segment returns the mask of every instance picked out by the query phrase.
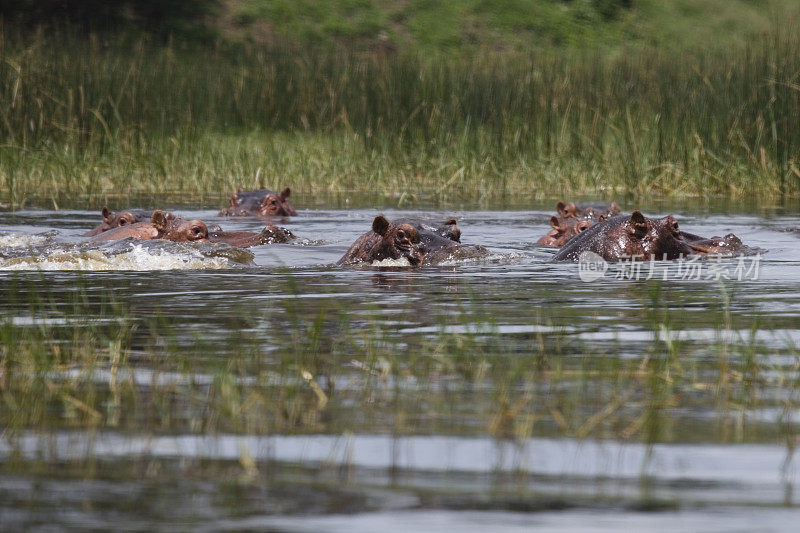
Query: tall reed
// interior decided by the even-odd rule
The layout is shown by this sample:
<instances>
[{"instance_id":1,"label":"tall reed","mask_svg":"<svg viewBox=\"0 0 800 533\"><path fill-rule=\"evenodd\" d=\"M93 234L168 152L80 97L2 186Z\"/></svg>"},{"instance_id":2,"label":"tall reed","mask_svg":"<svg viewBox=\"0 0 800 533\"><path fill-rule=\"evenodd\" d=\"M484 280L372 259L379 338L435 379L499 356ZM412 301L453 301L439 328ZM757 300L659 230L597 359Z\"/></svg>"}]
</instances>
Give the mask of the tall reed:
<instances>
[{"instance_id":1,"label":"tall reed","mask_svg":"<svg viewBox=\"0 0 800 533\"><path fill-rule=\"evenodd\" d=\"M586 176L575 186L593 194L611 189L637 194L792 194L797 191L800 118L800 36L779 29L744 50L674 56L655 50L625 53L615 57L588 54L566 56L538 55L450 60L405 56L306 53L301 55L255 49L188 49L154 44L127 36L82 39L65 32L23 36L6 27L0 39L0 186L7 190L32 180L65 190L73 178L108 155L114 167L136 168L139 158L168 175L149 178L189 192L203 187L189 169L177 169L166 153L178 142L188 146L176 154L181 162L205 158L191 147L192 141L214 135L269 134L287 132L356 140L347 153L358 159L384 159L387 170L413 173L421 187L432 173L441 188L462 168L471 184L488 178L497 193L510 186L503 180L508 173L524 174L515 187L548 187L547 180L570 182L569 171L577 169ZM324 187L335 172L335 162L327 160L320 176L308 186L309 192ZM229 145L226 155L235 164L239 154ZM451 167L446 176L436 174L444 161ZM83 181L78 188L112 186ZM356 182L367 185L374 176L360 176ZM475 171L474 162L490 163ZM325 157L337 158L334 148Z\"/></svg>"}]
</instances>

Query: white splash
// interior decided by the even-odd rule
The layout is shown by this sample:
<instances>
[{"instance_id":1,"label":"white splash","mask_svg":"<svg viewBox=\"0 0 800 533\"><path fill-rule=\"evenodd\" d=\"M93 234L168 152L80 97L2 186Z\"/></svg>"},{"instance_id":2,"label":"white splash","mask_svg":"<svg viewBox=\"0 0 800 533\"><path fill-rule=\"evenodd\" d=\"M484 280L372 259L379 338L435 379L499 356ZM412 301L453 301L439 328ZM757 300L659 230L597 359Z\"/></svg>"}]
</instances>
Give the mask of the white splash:
<instances>
[{"instance_id":1,"label":"white splash","mask_svg":"<svg viewBox=\"0 0 800 533\"><path fill-rule=\"evenodd\" d=\"M48 252L41 255L0 260L0 270L45 270L50 271L73 270L100 271L137 271L191 269L225 269L231 267L227 259L220 257L206 257L196 251L185 249L178 253L163 249L145 248L141 245L136 244L128 251L110 254L102 250L61 250Z\"/></svg>"},{"instance_id":2,"label":"white splash","mask_svg":"<svg viewBox=\"0 0 800 533\"><path fill-rule=\"evenodd\" d=\"M13 234L0 234L0 247L7 248L14 248L34 246L42 244L47 240L47 236L41 235Z\"/></svg>"},{"instance_id":3,"label":"white splash","mask_svg":"<svg viewBox=\"0 0 800 533\"><path fill-rule=\"evenodd\" d=\"M388 258L383 260L377 261L373 261L370 266L377 267L408 267L412 266L410 262L407 258L403 257L398 259L394 259Z\"/></svg>"}]
</instances>

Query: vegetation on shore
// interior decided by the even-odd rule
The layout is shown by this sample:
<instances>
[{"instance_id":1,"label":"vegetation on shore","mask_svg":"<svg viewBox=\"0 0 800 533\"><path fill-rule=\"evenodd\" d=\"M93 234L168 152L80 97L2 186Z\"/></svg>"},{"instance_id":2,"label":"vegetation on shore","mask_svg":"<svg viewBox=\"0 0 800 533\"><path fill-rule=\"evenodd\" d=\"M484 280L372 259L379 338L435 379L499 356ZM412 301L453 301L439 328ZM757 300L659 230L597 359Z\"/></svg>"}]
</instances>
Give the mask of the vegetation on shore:
<instances>
[{"instance_id":1,"label":"vegetation on shore","mask_svg":"<svg viewBox=\"0 0 800 533\"><path fill-rule=\"evenodd\" d=\"M80 34L65 30L30 32L5 26L0 39L0 199L18 206L28 199L176 191L189 195L223 195L238 186L292 186L298 196L359 191L471 201L483 198L540 198L566 194L600 196L796 196L800 179L800 39L789 27L773 24L767 33L751 39L745 45L681 51L643 47L605 51L574 48L566 54L549 47L536 54L426 54L413 51L384 53L238 45L189 46L126 34Z\"/></svg>"}]
</instances>

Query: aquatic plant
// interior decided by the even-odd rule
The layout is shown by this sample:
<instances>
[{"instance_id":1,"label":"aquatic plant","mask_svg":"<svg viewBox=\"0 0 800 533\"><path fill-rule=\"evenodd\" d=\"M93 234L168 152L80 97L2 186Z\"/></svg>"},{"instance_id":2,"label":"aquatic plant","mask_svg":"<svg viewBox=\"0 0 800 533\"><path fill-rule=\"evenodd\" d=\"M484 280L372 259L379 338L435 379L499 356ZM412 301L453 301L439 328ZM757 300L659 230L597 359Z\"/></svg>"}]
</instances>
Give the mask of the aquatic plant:
<instances>
[{"instance_id":1,"label":"aquatic plant","mask_svg":"<svg viewBox=\"0 0 800 533\"><path fill-rule=\"evenodd\" d=\"M356 191L460 199L551 196L563 193L704 196L777 196L797 193L800 91L796 90L800 37L777 26L772 32L743 49L675 54L649 50L625 52L613 57L593 54L507 56L466 60L312 52L302 55L254 49L191 49L109 38L83 40L64 31L25 37L6 28L0 48L0 192L18 206L31 196L61 200L68 195L126 194L169 190L203 196L227 194L237 186L292 186L298 196Z\"/></svg>"}]
</instances>

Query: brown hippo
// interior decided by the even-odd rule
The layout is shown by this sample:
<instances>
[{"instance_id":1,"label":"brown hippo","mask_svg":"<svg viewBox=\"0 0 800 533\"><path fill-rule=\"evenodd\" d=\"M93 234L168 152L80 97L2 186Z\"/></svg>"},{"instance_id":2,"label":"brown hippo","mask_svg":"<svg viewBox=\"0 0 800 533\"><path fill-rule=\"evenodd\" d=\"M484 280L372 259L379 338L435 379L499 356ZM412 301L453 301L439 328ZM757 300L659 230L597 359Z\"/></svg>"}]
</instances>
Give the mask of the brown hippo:
<instances>
[{"instance_id":1,"label":"brown hippo","mask_svg":"<svg viewBox=\"0 0 800 533\"><path fill-rule=\"evenodd\" d=\"M220 211L220 216L296 216L297 212L294 209L288 202L291 192L290 188L286 187L279 193L266 189L247 191L238 190L235 194L231 195L229 207Z\"/></svg>"},{"instance_id":2,"label":"brown hippo","mask_svg":"<svg viewBox=\"0 0 800 533\"><path fill-rule=\"evenodd\" d=\"M693 250L695 254L717 254L730 256L740 254L749 254L753 251L748 247L734 234L730 233L722 237L715 236L710 238L705 238L681 231L681 237Z\"/></svg>"},{"instance_id":3,"label":"brown hippo","mask_svg":"<svg viewBox=\"0 0 800 533\"><path fill-rule=\"evenodd\" d=\"M555 209L561 218L574 218L580 220L587 220L594 223L619 214L621 211L619 206L614 200L609 204L587 203L576 204L572 202L567 202L559 201Z\"/></svg>"},{"instance_id":4,"label":"brown hippo","mask_svg":"<svg viewBox=\"0 0 800 533\"><path fill-rule=\"evenodd\" d=\"M413 226L420 232L427 232L420 235L424 242L426 234L432 233L458 243L460 242L461 232L457 225L457 220L454 218L450 218L441 223L434 221L421 219L420 218L402 218L393 220L395 224L409 224Z\"/></svg>"},{"instance_id":5,"label":"brown hippo","mask_svg":"<svg viewBox=\"0 0 800 533\"><path fill-rule=\"evenodd\" d=\"M422 259L422 254L419 249L420 241L419 231L412 225L407 223L397 224L391 223L383 215L379 215L373 220L372 230L364 234L357 239L337 263L339 265L352 265L362 263L370 263L381 260L406 258L412 266L419 265Z\"/></svg>"},{"instance_id":6,"label":"brown hippo","mask_svg":"<svg viewBox=\"0 0 800 533\"><path fill-rule=\"evenodd\" d=\"M724 237L705 238L681 231L677 222L671 215L658 219L648 219L638 210L629 215L616 216L598 223L574 238L554 256L553 261L578 261L582 253L588 251L596 253L607 261L631 260L671 260L694 254L715 254L732 255L738 253L750 253L749 248L742 244L741 240L733 234L729 234Z\"/></svg>"},{"instance_id":7,"label":"brown hippo","mask_svg":"<svg viewBox=\"0 0 800 533\"><path fill-rule=\"evenodd\" d=\"M471 259L481 258L489 255L489 251L484 247L479 245L465 245L424 229L419 231L420 237L420 242L419 249L422 256L421 266L437 265L447 261Z\"/></svg>"},{"instance_id":8,"label":"brown hippo","mask_svg":"<svg viewBox=\"0 0 800 533\"><path fill-rule=\"evenodd\" d=\"M297 238L292 232L284 228L272 225L268 225L260 233L250 232L232 232L214 231L209 233L209 241L213 243L224 243L235 247L244 248L267 244L284 243Z\"/></svg>"},{"instance_id":9,"label":"brown hippo","mask_svg":"<svg viewBox=\"0 0 800 533\"><path fill-rule=\"evenodd\" d=\"M693 250L682 237L677 221L671 216L658 219L647 219L640 211L636 210L630 216L624 215L612 217L594 225L571 240L554 256L553 261L578 261L581 253L588 251L594 252L607 261L616 261L630 259L642 260L659 259L674 259L692 254Z\"/></svg>"},{"instance_id":10,"label":"brown hippo","mask_svg":"<svg viewBox=\"0 0 800 533\"><path fill-rule=\"evenodd\" d=\"M92 237L89 241L96 242L111 241L125 238L146 239L164 239L181 242L208 242L208 228L202 220L187 220L175 218L170 218L162 210L154 210L150 222L140 222L111 229Z\"/></svg>"},{"instance_id":11,"label":"brown hippo","mask_svg":"<svg viewBox=\"0 0 800 533\"><path fill-rule=\"evenodd\" d=\"M136 223L149 221L152 217L153 211L149 211L140 209L129 209L117 212L112 212L106 205L101 209L102 223L90 231L84 236L94 236L111 229ZM174 215L169 212L165 212L167 219L175 219Z\"/></svg>"},{"instance_id":12,"label":"brown hippo","mask_svg":"<svg viewBox=\"0 0 800 533\"><path fill-rule=\"evenodd\" d=\"M571 238L592 226L592 222L588 220L578 220L577 218L552 216L550 222L552 230L538 240L536 244L549 247L558 248L564 246Z\"/></svg>"},{"instance_id":13,"label":"brown hippo","mask_svg":"<svg viewBox=\"0 0 800 533\"><path fill-rule=\"evenodd\" d=\"M357 239L337 264L348 265L405 257L412 266L434 265L446 261L484 257L490 254L485 247L463 245L450 238L426 229L418 229L413 225L414 219L400 219L390 223L384 216L377 216L373 222L373 229ZM445 221L445 226L455 226L455 219ZM456 235L460 238L460 230Z\"/></svg>"}]
</instances>

